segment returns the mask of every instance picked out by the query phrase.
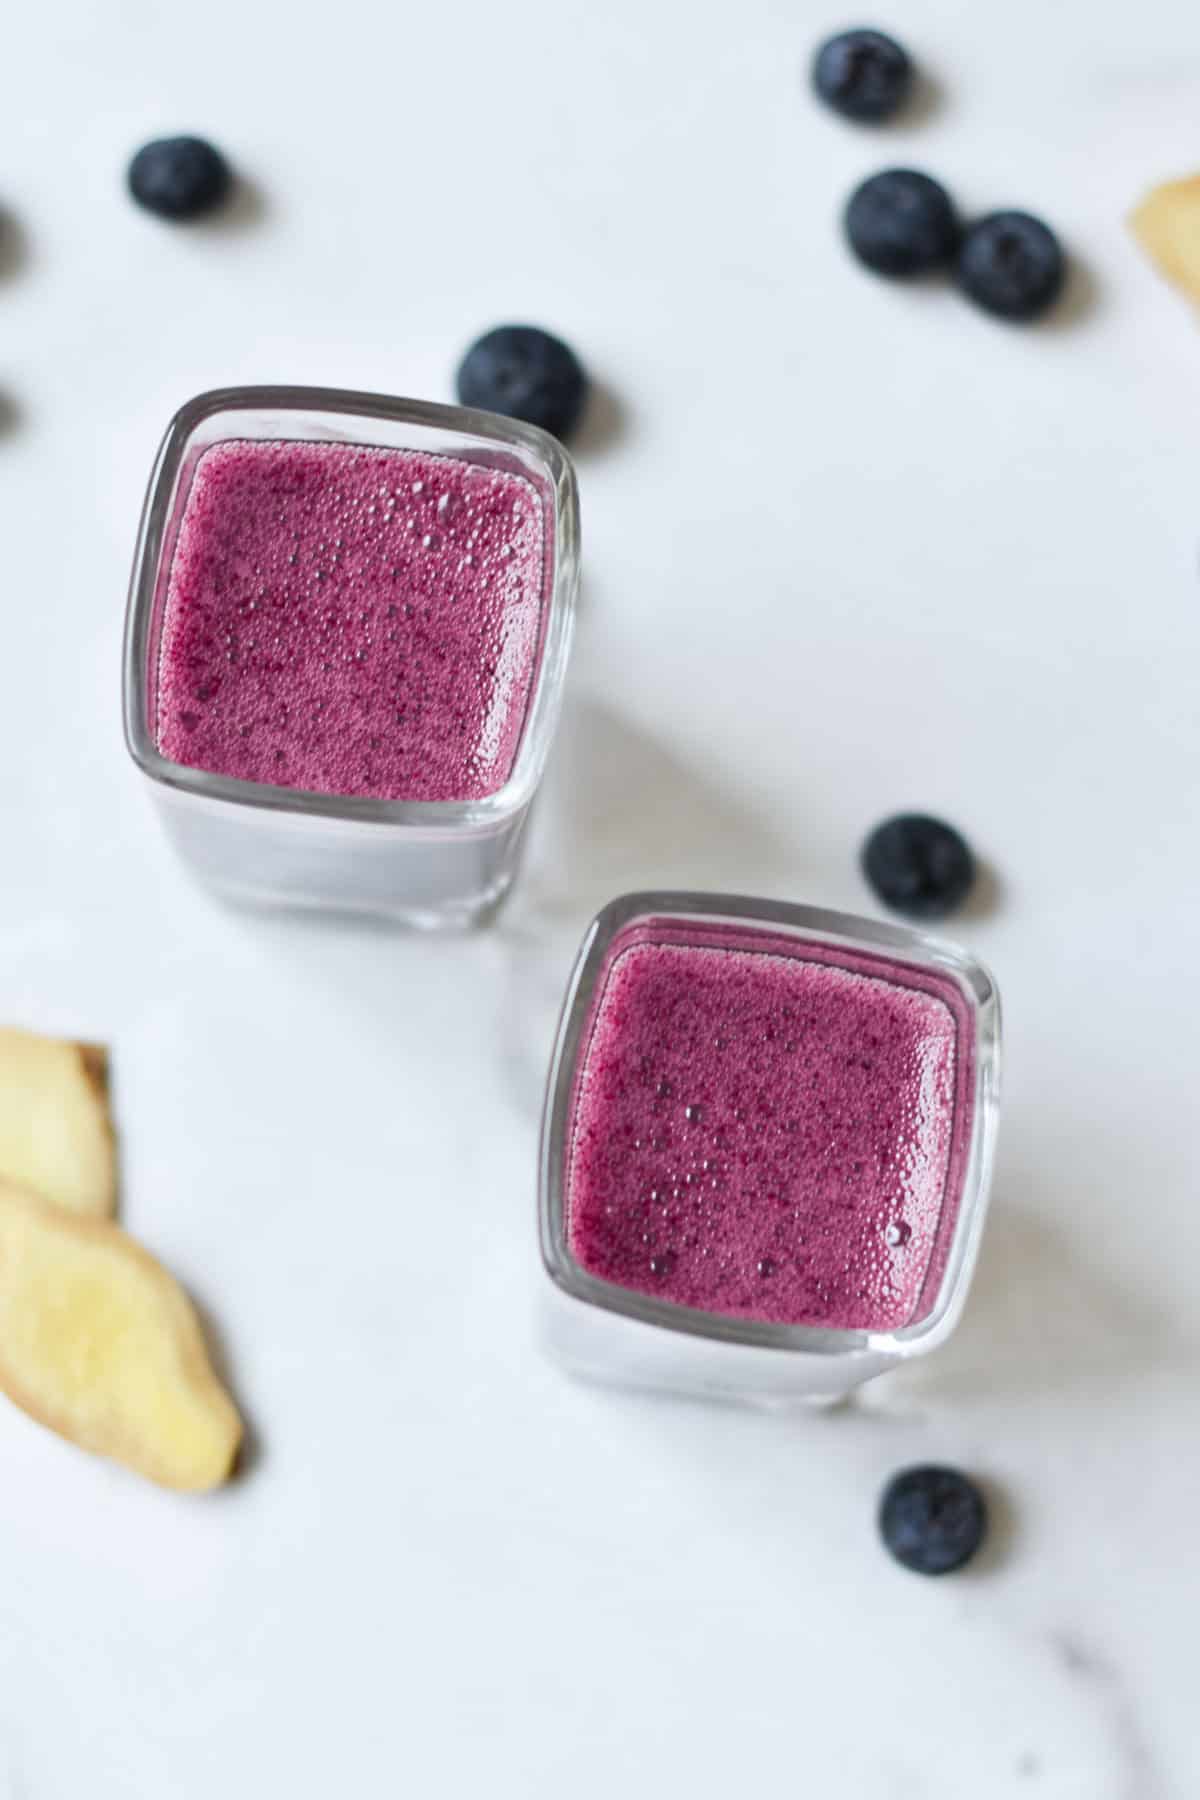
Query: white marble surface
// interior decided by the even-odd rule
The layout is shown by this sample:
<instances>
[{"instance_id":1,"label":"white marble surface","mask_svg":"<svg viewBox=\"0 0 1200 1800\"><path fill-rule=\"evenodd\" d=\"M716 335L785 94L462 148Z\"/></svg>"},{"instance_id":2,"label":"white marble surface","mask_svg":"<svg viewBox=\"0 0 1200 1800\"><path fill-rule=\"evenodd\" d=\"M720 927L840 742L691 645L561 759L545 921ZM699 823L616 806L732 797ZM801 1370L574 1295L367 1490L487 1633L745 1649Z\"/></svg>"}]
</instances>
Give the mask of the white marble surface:
<instances>
[{"instance_id":1,"label":"white marble surface","mask_svg":"<svg viewBox=\"0 0 1200 1800\"><path fill-rule=\"evenodd\" d=\"M0 1017L112 1041L129 1223L185 1277L213 1317L257 1446L245 1480L207 1503L166 1496L0 1412L0 1800L287 1795L837 1795L843 1800L1187 1800L1196 1793L1197 1203L1195 1136L1197 673L1197 321L1137 258L1121 220L1145 184L1200 164L1200 25L1188 0L896 4L889 21L938 74L938 101L907 129L866 136L816 109L797 72L836 7L748 3L237 6L65 1L8 19L0 197L16 224L0 285L4 633L0 672ZM521 893L489 936L441 943L226 915L190 888L162 842L119 740L119 619L137 509L159 428L182 397L216 382L297 379L444 397L456 353L479 328L516 314L562 329L605 384L601 414L580 449L587 574L569 711ZM996 872L990 899L960 932L997 970L1007 999L1009 1063L998 1192L975 1295L956 1341L839 1416L798 1424L577 1389L540 1361L534 1345L534 1127L558 992L586 917L623 886L690 881L864 909L854 850L877 816L914 803L960 820ZM1087 271L1059 325L1028 334L993 326L943 291L894 292L849 266L833 223L851 181L897 160L943 172L971 208L1025 202L1060 224ZM1005 1498L994 1551L975 1573L938 1585L893 1568L873 1537L874 1494L895 1465L932 1454L980 1470ZM253 177L259 197L227 225L176 233L134 214L118 186L126 153L161 128L209 130Z\"/></svg>"}]
</instances>

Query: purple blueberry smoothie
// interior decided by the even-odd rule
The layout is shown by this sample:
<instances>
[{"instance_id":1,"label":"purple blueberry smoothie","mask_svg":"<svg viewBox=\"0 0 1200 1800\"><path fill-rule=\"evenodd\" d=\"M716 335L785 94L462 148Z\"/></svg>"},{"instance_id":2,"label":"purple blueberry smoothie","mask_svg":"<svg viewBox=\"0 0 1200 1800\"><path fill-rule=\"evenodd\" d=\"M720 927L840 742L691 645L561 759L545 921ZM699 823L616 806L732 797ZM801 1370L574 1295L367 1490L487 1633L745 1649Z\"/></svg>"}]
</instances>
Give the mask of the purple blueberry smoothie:
<instances>
[{"instance_id":1,"label":"purple blueberry smoothie","mask_svg":"<svg viewBox=\"0 0 1200 1800\"><path fill-rule=\"evenodd\" d=\"M567 1236L572 1256L588 1274L667 1302L736 1318L869 1331L893 1331L930 1311L957 1212L970 1136L975 1053L966 1005L954 981L926 968L757 928L659 922L631 927L614 940L597 983L575 1079L566 1179Z\"/></svg>"},{"instance_id":2,"label":"purple blueberry smoothie","mask_svg":"<svg viewBox=\"0 0 1200 1800\"><path fill-rule=\"evenodd\" d=\"M204 451L194 468L169 573L161 637L154 730L163 757L222 775L322 794L416 801L475 801L496 792L509 778L519 746L535 672L541 633L546 521L536 489L519 475L440 455L336 443L229 440Z\"/></svg>"}]
</instances>

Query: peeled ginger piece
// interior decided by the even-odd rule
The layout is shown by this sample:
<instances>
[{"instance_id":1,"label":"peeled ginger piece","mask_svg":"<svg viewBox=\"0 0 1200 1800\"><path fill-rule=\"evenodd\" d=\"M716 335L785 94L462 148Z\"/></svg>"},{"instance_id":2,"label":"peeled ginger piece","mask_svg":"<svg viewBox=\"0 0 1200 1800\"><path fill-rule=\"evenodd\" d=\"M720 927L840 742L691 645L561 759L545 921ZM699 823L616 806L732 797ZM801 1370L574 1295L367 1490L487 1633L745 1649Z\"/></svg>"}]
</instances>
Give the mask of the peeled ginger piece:
<instances>
[{"instance_id":1,"label":"peeled ginger piece","mask_svg":"<svg viewBox=\"0 0 1200 1800\"><path fill-rule=\"evenodd\" d=\"M108 1102L107 1057L101 1048L11 1028L0 1028L0 1178L37 1193L76 1214L110 1218L116 1206L116 1155Z\"/></svg>"},{"instance_id":2,"label":"peeled ginger piece","mask_svg":"<svg viewBox=\"0 0 1200 1800\"><path fill-rule=\"evenodd\" d=\"M1145 251L1163 275L1196 301L1200 303L1200 174L1164 183L1149 192L1130 217L1131 229Z\"/></svg>"},{"instance_id":3,"label":"peeled ginger piece","mask_svg":"<svg viewBox=\"0 0 1200 1800\"><path fill-rule=\"evenodd\" d=\"M21 1409L80 1447L118 1461L163 1486L190 1491L211 1490L230 1475L242 1434L240 1416L211 1368L196 1312L178 1284L151 1256L111 1222L75 1217L8 1183L0 1181L0 1387Z\"/></svg>"}]
</instances>

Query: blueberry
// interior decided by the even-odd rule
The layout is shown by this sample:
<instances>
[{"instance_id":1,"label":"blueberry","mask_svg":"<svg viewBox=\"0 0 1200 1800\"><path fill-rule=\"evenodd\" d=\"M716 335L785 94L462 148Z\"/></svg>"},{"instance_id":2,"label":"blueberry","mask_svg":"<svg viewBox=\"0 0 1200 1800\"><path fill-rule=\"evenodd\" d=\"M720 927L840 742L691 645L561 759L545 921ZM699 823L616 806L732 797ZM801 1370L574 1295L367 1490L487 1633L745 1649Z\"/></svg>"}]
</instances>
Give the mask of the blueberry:
<instances>
[{"instance_id":1,"label":"blueberry","mask_svg":"<svg viewBox=\"0 0 1200 1800\"><path fill-rule=\"evenodd\" d=\"M959 226L953 205L944 187L928 176L912 170L891 169L868 178L854 191L845 209L844 226L851 248L862 263L876 272L891 276L907 276L931 270L949 262L959 243Z\"/></svg>"},{"instance_id":2,"label":"blueberry","mask_svg":"<svg viewBox=\"0 0 1200 1800\"><path fill-rule=\"evenodd\" d=\"M833 109L847 118L862 122L879 122L895 114L909 92L913 71L911 60L903 47L886 34L873 29L851 29L830 38L819 47L812 66L812 81L817 94Z\"/></svg>"},{"instance_id":3,"label":"blueberry","mask_svg":"<svg viewBox=\"0 0 1200 1800\"><path fill-rule=\"evenodd\" d=\"M562 340L533 326L509 325L490 330L471 345L457 370L456 385L459 403L519 419L565 438L578 422L587 396L588 378L574 353Z\"/></svg>"},{"instance_id":4,"label":"blueberry","mask_svg":"<svg viewBox=\"0 0 1200 1800\"><path fill-rule=\"evenodd\" d=\"M1029 321L1042 315L1057 299L1065 278L1065 257L1055 234L1040 220L1022 211L997 211L972 224L963 237L956 270L961 289L982 309L998 317L1016 321Z\"/></svg>"},{"instance_id":5,"label":"blueberry","mask_svg":"<svg viewBox=\"0 0 1200 1800\"><path fill-rule=\"evenodd\" d=\"M952 826L923 814L901 814L884 821L871 832L862 848L861 863L866 879L883 905L915 919L932 920L948 915L964 901L975 879L975 859L966 841Z\"/></svg>"},{"instance_id":6,"label":"blueberry","mask_svg":"<svg viewBox=\"0 0 1200 1800\"><path fill-rule=\"evenodd\" d=\"M987 1516L983 1494L970 1478L953 1468L923 1464L900 1471L886 1485L879 1505L878 1524L884 1543L896 1560L912 1571L927 1575L941 1575L962 1567L977 1552L986 1534Z\"/></svg>"},{"instance_id":7,"label":"blueberry","mask_svg":"<svg viewBox=\"0 0 1200 1800\"><path fill-rule=\"evenodd\" d=\"M214 209L226 199L232 183L231 169L222 154L208 141L190 135L154 140L143 146L132 159L126 176L130 192L139 205L160 217L174 221L190 220Z\"/></svg>"}]
</instances>

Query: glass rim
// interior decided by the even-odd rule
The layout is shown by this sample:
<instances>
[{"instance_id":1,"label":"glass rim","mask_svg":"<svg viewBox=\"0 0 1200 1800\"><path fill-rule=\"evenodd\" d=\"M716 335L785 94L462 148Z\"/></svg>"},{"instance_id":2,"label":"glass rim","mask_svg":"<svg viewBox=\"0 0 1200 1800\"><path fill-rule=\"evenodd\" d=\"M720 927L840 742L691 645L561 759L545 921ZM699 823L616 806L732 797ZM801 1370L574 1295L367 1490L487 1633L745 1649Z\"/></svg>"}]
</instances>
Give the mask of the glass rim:
<instances>
[{"instance_id":1,"label":"glass rim","mask_svg":"<svg viewBox=\"0 0 1200 1800\"><path fill-rule=\"evenodd\" d=\"M276 813L441 830L503 824L530 803L542 776L558 716L574 622L580 543L578 488L571 456L557 439L534 425L476 409L354 390L292 385L244 385L208 390L183 403L170 420L155 457L141 513L128 591L123 648L123 723L127 749L144 776L164 787L217 802ZM328 414L439 430L522 452L542 466L552 501L553 580L547 597L541 649L515 761L506 782L492 794L469 801L407 801L327 794L240 779L184 765L160 754L148 716L146 670L160 563L171 503L192 436L211 417L237 413Z\"/></svg>"},{"instance_id":2,"label":"glass rim","mask_svg":"<svg viewBox=\"0 0 1200 1800\"><path fill-rule=\"evenodd\" d=\"M985 964L953 944L911 928L809 905L720 893L652 890L620 895L603 908L588 926L569 977L550 1063L539 1149L539 1233L543 1264L553 1283L571 1298L648 1325L703 1339L825 1357L906 1358L930 1350L948 1336L961 1314L979 1250L991 1184L999 1099L1000 1000L994 979ZM974 1101L970 1142L952 1238L933 1306L917 1320L888 1332L785 1324L712 1313L661 1300L591 1275L577 1261L568 1244L565 1169L573 1102L572 1083L597 979L614 938L642 920L676 924L693 922L761 925L781 934L845 949L881 949L896 959L952 977L965 997L975 1029Z\"/></svg>"}]
</instances>

